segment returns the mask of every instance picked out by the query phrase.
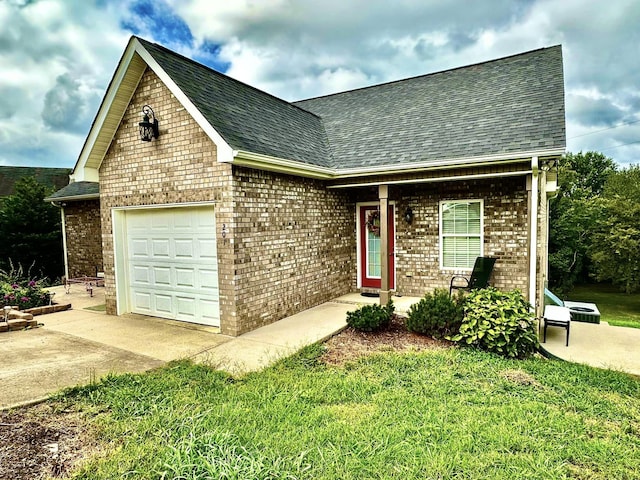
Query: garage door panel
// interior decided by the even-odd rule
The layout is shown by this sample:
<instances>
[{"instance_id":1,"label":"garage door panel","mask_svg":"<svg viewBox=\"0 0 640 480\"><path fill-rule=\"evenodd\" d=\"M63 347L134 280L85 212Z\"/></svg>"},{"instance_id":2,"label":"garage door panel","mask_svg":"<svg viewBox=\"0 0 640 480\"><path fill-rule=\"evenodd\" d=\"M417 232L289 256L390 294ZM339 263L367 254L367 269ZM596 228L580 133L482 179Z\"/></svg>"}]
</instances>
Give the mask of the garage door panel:
<instances>
[{"instance_id":1,"label":"garage door panel","mask_svg":"<svg viewBox=\"0 0 640 480\"><path fill-rule=\"evenodd\" d=\"M162 294L157 294L157 293L152 296L155 301L155 307L156 311L161 313L173 315L172 304L173 306L172 295Z\"/></svg>"},{"instance_id":2,"label":"garage door panel","mask_svg":"<svg viewBox=\"0 0 640 480\"><path fill-rule=\"evenodd\" d=\"M215 234L215 218L213 208L185 208L149 209L127 212L126 223L128 251L130 308L133 312L211 325L219 326L218 275Z\"/></svg>"},{"instance_id":3,"label":"garage door panel","mask_svg":"<svg viewBox=\"0 0 640 480\"><path fill-rule=\"evenodd\" d=\"M133 282L136 284L149 285L151 282L151 274L149 266L137 265L133 265Z\"/></svg>"},{"instance_id":4,"label":"garage door panel","mask_svg":"<svg viewBox=\"0 0 640 480\"><path fill-rule=\"evenodd\" d=\"M176 268L176 286L181 287L195 288L196 286L195 277L196 279L196 270L193 268Z\"/></svg>"},{"instance_id":5,"label":"garage door panel","mask_svg":"<svg viewBox=\"0 0 640 480\"><path fill-rule=\"evenodd\" d=\"M171 278L171 267L153 267L153 277L155 285L164 286L171 286L172 283Z\"/></svg>"},{"instance_id":6,"label":"garage door panel","mask_svg":"<svg viewBox=\"0 0 640 480\"><path fill-rule=\"evenodd\" d=\"M133 258L146 258L149 256L148 241L145 239L131 238L131 248L130 250Z\"/></svg>"},{"instance_id":7,"label":"garage door panel","mask_svg":"<svg viewBox=\"0 0 640 480\"><path fill-rule=\"evenodd\" d=\"M152 240L152 256L155 258L170 258L170 240L166 238L158 239L157 238Z\"/></svg>"},{"instance_id":8,"label":"garage door panel","mask_svg":"<svg viewBox=\"0 0 640 480\"><path fill-rule=\"evenodd\" d=\"M175 257L177 258L194 259L194 247L193 243L194 243L192 239L175 239Z\"/></svg>"},{"instance_id":9,"label":"garage door panel","mask_svg":"<svg viewBox=\"0 0 640 480\"><path fill-rule=\"evenodd\" d=\"M151 311L151 295L147 292L136 291L133 299L134 305L136 309L142 313L147 312L147 313Z\"/></svg>"}]
</instances>

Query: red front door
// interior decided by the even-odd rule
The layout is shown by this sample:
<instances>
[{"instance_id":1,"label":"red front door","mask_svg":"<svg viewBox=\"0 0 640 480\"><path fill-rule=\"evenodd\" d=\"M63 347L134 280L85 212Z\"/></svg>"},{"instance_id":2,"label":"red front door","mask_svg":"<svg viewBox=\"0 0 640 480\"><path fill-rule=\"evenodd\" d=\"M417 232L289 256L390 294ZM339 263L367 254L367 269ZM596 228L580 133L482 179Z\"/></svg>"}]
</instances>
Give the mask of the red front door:
<instances>
[{"instance_id":1,"label":"red front door","mask_svg":"<svg viewBox=\"0 0 640 480\"><path fill-rule=\"evenodd\" d=\"M377 288L381 288L380 229L380 222L379 207L375 205L371 206L361 206L359 215L360 245L360 278L362 287ZM394 210L393 206L388 206L388 218L389 288L394 290L395 286L394 244L395 234Z\"/></svg>"}]
</instances>

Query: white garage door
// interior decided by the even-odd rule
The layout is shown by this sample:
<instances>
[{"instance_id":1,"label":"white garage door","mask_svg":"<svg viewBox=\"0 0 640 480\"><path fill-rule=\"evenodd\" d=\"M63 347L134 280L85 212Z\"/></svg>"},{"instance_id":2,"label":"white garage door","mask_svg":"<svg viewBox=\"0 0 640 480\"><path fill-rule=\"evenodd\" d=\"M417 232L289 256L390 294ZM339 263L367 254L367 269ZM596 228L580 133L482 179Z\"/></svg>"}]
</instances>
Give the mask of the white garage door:
<instances>
[{"instance_id":1,"label":"white garage door","mask_svg":"<svg viewBox=\"0 0 640 480\"><path fill-rule=\"evenodd\" d=\"M215 326L219 326L219 303L214 211L212 207L190 208L189 207L134 210L126 212L127 274L129 308L131 312Z\"/></svg>"}]
</instances>

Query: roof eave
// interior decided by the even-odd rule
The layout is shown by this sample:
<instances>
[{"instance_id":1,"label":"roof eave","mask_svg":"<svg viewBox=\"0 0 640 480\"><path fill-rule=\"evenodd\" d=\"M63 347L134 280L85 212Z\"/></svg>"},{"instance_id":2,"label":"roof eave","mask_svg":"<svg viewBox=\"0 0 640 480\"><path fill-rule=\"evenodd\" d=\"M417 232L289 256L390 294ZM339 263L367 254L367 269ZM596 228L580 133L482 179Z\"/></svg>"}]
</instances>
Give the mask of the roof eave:
<instances>
[{"instance_id":1,"label":"roof eave","mask_svg":"<svg viewBox=\"0 0 640 480\"><path fill-rule=\"evenodd\" d=\"M70 196L58 197L48 197L43 199L43 201L48 202L54 202L59 203L57 202L74 201L79 201L99 199L101 194L97 193L98 194L90 194Z\"/></svg>"},{"instance_id":2,"label":"roof eave","mask_svg":"<svg viewBox=\"0 0 640 480\"><path fill-rule=\"evenodd\" d=\"M541 160L561 157L565 152L565 147L555 147L555 148L471 157L465 157L416 163L353 168L349 169L335 169L313 165L299 161L286 159L245 151L234 150L232 158L228 163L240 166L262 170L324 180L333 180L376 175L398 174L402 173L459 168L470 166L480 167L498 163L503 164L531 160L534 156Z\"/></svg>"}]
</instances>

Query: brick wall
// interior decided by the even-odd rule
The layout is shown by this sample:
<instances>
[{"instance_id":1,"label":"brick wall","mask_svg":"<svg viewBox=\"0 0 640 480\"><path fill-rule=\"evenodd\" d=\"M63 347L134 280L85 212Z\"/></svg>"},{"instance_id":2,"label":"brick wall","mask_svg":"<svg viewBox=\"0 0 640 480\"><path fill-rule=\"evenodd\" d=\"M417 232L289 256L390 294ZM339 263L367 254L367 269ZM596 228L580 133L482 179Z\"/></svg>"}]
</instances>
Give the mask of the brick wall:
<instances>
[{"instance_id":1,"label":"brick wall","mask_svg":"<svg viewBox=\"0 0 640 480\"><path fill-rule=\"evenodd\" d=\"M115 290L113 230L111 212L114 207L197 202L215 202L215 213L219 239L223 224L232 225L231 182L231 165L216 163L216 147L181 104L151 70L146 70L133 96L115 136L100 167L101 205L107 314L116 314L116 294ZM233 241L223 242L218 241L219 284L222 334L235 332L235 304L233 278ZM151 105L159 121L160 137L152 142L142 142L139 138L138 124L142 118L141 109L146 104Z\"/></svg>"},{"instance_id":2,"label":"brick wall","mask_svg":"<svg viewBox=\"0 0 640 480\"><path fill-rule=\"evenodd\" d=\"M70 278L85 276L95 276L97 271L103 271L101 221L99 200L92 200L73 202L68 202L64 208L68 274Z\"/></svg>"},{"instance_id":3,"label":"brick wall","mask_svg":"<svg viewBox=\"0 0 640 480\"><path fill-rule=\"evenodd\" d=\"M519 289L527 296L528 275L527 196L525 176L482 180L409 185L391 187L389 195L390 201L396 201L396 211L399 217L396 221L396 259L397 291L404 295L422 296L425 292L437 287L449 288L450 278L457 272L439 269L439 201L447 200L484 199L484 256L498 256L491 283L501 289ZM414 215L413 223L409 226L401 217L408 205L412 208Z\"/></svg>"},{"instance_id":4,"label":"brick wall","mask_svg":"<svg viewBox=\"0 0 640 480\"><path fill-rule=\"evenodd\" d=\"M237 292L238 333L248 331L332 299L352 291L355 272L355 205L349 191L328 189L319 181L242 168L234 168L235 265Z\"/></svg>"}]
</instances>

